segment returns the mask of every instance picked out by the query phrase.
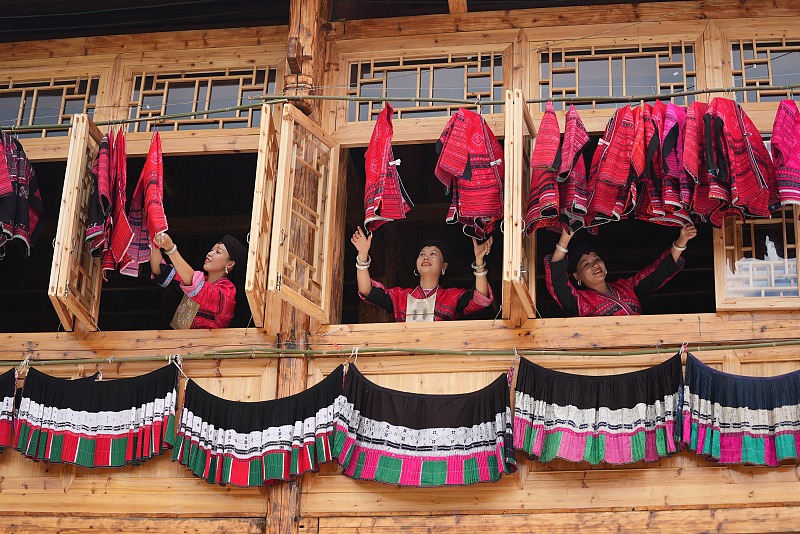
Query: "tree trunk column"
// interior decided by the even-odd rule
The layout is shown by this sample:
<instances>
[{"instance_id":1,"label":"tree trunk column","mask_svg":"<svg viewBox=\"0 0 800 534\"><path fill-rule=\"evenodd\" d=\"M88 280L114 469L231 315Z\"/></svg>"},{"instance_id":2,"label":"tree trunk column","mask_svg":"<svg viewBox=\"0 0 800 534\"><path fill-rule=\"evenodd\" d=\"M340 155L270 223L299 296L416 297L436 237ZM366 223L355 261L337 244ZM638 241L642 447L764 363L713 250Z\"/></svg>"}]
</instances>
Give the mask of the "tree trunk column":
<instances>
[{"instance_id":1,"label":"tree trunk column","mask_svg":"<svg viewBox=\"0 0 800 534\"><path fill-rule=\"evenodd\" d=\"M321 26L327 22L329 7L329 0L291 0L290 9L289 31L287 43L286 66L284 81L284 94L304 96L318 93L315 86L320 84L324 70L325 46L325 34ZM304 99L293 102L308 115L317 107L313 100Z\"/></svg>"},{"instance_id":2,"label":"tree trunk column","mask_svg":"<svg viewBox=\"0 0 800 534\"><path fill-rule=\"evenodd\" d=\"M298 532L300 513L300 496L302 485L302 476L294 481L276 481L275 485L269 490L268 525L267 532L275 534L294 534ZM277 393L277 398L282 398L302 392L306 389L307 365L307 357L288 356L279 358ZM293 339L296 332L292 331L288 336L280 335L278 341L284 341L282 346L288 349L300 349L307 348L307 333L298 334L298 340ZM294 318L295 314L291 313L290 317ZM286 314L281 318L286 320Z\"/></svg>"}]
</instances>

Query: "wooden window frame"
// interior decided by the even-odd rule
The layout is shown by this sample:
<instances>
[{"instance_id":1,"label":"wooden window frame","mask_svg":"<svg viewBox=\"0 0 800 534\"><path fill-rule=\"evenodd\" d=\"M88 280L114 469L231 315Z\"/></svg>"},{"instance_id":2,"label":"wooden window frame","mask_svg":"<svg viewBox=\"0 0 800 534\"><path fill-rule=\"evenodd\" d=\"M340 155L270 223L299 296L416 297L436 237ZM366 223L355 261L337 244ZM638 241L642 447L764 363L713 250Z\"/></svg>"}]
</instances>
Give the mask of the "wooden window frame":
<instances>
[{"instance_id":1,"label":"wooden window frame","mask_svg":"<svg viewBox=\"0 0 800 534\"><path fill-rule=\"evenodd\" d=\"M265 325L266 308L269 298L266 292L269 264L278 163L279 148L279 139L272 112L272 106L264 104L261 109L261 121L259 145L255 179L250 231L248 235L248 258L245 282L245 294L249 304L255 326L262 329Z\"/></svg>"},{"instance_id":2,"label":"wooden window frame","mask_svg":"<svg viewBox=\"0 0 800 534\"><path fill-rule=\"evenodd\" d=\"M523 234L524 221L528 192L530 188L530 158L536 131L523 91L519 89L505 91L505 140L504 155L505 159L504 224L504 250L502 286L502 317L521 324L525 318L536 318L535 293L535 273L536 239Z\"/></svg>"},{"instance_id":3,"label":"wooden window frame","mask_svg":"<svg viewBox=\"0 0 800 534\"><path fill-rule=\"evenodd\" d=\"M334 239L331 231L337 198L337 188L340 146L333 135L327 133L292 104L283 104L274 206L267 286L267 293L273 301L283 300L322 324L329 324L331 315L331 288L333 267L328 261L333 255ZM306 269L315 273L317 277L309 276L319 287L320 298L318 304L303 296L302 292L289 286L299 287L303 283L287 275L291 268L290 250L294 236L292 220L293 194L296 174L294 166L297 159L294 132L295 125L299 125L318 141L327 146L330 152L327 169L319 170L308 165L304 160L299 163L309 172L325 178L324 186L320 188L316 213L319 222L316 230L315 247L312 252L313 257ZM275 321L266 321L269 334L278 326ZM296 256L295 261L304 261ZM309 225L313 221L304 221Z\"/></svg>"},{"instance_id":4,"label":"wooden window frame","mask_svg":"<svg viewBox=\"0 0 800 534\"><path fill-rule=\"evenodd\" d=\"M88 331L97 331L102 281L102 259L92 257L88 250L89 246L85 239L86 231L86 214L81 214L81 208L87 208L93 177L90 169L98 151L103 135L88 115L80 114L73 116L68 157L52 263L48 295L64 328L74 331L76 318Z\"/></svg>"},{"instance_id":5,"label":"wooden window frame","mask_svg":"<svg viewBox=\"0 0 800 534\"><path fill-rule=\"evenodd\" d=\"M800 308L800 296L794 297L785 296L765 297L733 297L727 295L727 279L726 274L729 270L726 261L728 251L736 248L736 243L727 243L731 240L738 241L737 236L731 234L740 230L749 222L740 223L730 218L725 220L723 228L714 228L714 264L716 305L717 311L779 310ZM800 272L800 257L797 253L800 240L800 222L798 218L800 214L800 207L794 206L790 211L794 225L794 236L795 260ZM783 224L783 222L776 223L769 219L757 219L753 224Z\"/></svg>"}]
</instances>

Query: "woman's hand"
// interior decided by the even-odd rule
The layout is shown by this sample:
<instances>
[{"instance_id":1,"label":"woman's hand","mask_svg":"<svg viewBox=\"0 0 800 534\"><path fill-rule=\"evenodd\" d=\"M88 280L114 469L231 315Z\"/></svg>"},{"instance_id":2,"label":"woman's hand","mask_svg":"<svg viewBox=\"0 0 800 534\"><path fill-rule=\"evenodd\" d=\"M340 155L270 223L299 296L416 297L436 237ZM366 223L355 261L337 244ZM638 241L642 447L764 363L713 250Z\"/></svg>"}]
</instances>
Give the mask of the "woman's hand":
<instances>
[{"instance_id":1,"label":"woman's hand","mask_svg":"<svg viewBox=\"0 0 800 534\"><path fill-rule=\"evenodd\" d=\"M164 249L168 251L171 250L174 245L173 241L169 235L165 233L162 233L155 236L154 241L157 246Z\"/></svg>"},{"instance_id":2,"label":"woman's hand","mask_svg":"<svg viewBox=\"0 0 800 534\"><path fill-rule=\"evenodd\" d=\"M493 242L493 238L491 235L489 239L482 243L478 243L477 239L472 238L475 258L475 264L480 265L484 264L484 257L490 253L491 247Z\"/></svg>"},{"instance_id":3,"label":"woman's hand","mask_svg":"<svg viewBox=\"0 0 800 534\"><path fill-rule=\"evenodd\" d=\"M358 258L362 261L367 261L369 257L369 252L372 240L374 234L370 234L368 238L364 234L359 226L351 238L352 243L358 251Z\"/></svg>"},{"instance_id":4,"label":"woman's hand","mask_svg":"<svg viewBox=\"0 0 800 534\"><path fill-rule=\"evenodd\" d=\"M557 262L563 260L566 256L569 244L575 233L569 225L565 224L562 229L561 235L551 258L551 262Z\"/></svg>"},{"instance_id":5,"label":"woman's hand","mask_svg":"<svg viewBox=\"0 0 800 534\"><path fill-rule=\"evenodd\" d=\"M697 230L695 226L691 224L687 226L681 228L679 237L676 239L675 244L680 247L685 247L689 240L693 239L697 234Z\"/></svg>"}]
</instances>

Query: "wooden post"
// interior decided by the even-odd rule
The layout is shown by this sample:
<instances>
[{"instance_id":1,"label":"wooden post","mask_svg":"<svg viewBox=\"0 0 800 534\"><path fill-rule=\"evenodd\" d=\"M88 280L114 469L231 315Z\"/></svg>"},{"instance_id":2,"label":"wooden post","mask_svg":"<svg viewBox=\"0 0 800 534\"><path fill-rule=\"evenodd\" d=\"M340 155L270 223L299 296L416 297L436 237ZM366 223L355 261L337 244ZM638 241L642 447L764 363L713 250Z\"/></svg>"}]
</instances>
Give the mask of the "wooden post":
<instances>
[{"instance_id":1,"label":"wooden post","mask_svg":"<svg viewBox=\"0 0 800 534\"><path fill-rule=\"evenodd\" d=\"M267 532L275 534L294 534L298 532L300 509L300 499L302 483L302 477L294 481L275 484L271 490L269 496L268 517L268 527ZM283 398L306 390L307 364L307 359L296 357L280 357L278 366L277 398ZM301 349L307 347L307 330L299 329L303 327L307 328L309 323L309 317L294 309L288 304L283 301L282 305L281 328L288 328L286 334L278 337L278 344L288 349Z\"/></svg>"},{"instance_id":2,"label":"wooden post","mask_svg":"<svg viewBox=\"0 0 800 534\"><path fill-rule=\"evenodd\" d=\"M316 94L315 86L320 84L323 78L325 51L325 38L322 26L327 21L329 10L329 0L291 0L290 9L289 32L287 41L286 66L286 73L284 79L284 93L288 95L298 95L302 96ZM296 100L294 104L309 116L319 107L313 100Z\"/></svg>"}]
</instances>

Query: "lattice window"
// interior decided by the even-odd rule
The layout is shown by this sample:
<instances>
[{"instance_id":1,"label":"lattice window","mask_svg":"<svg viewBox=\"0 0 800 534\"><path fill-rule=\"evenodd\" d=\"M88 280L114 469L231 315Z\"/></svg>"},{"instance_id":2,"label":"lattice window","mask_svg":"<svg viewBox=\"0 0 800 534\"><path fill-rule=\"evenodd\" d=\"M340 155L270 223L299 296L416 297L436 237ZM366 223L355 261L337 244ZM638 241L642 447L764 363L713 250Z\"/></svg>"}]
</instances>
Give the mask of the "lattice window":
<instances>
[{"instance_id":1,"label":"lattice window","mask_svg":"<svg viewBox=\"0 0 800 534\"><path fill-rule=\"evenodd\" d=\"M184 113L192 113L252 104L248 97L275 93L277 69L265 67L239 69L229 68L218 71L188 72L163 72L143 73L135 75L129 109L129 119L140 119ZM261 108L231 110L218 113L193 115L155 122L146 121L129 124L129 132L167 131L257 127L260 123Z\"/></svg>"},{"instance_id":2,"label":"lattice window","mask_svg":"<svg viewBox=\"0 0 800 534\"><path fill-rule=\"evenodd\" d=\"M382 59L365 59L351 63L348 96L391 98L407 97L420 98L437 98L499 101L503 99L503 71L502 54L495 52L478 52L471 54L451 54L443 57ZM475 110L478 105L471 105L425 102L391 101L399 118L448 116L461 107ZM370 121L375 119L384 105L382 101L349 102L348 121ZM481 113L502 113L502 105L481 105Z\"/></svg>"},{"instance_id":3,"label":"lattice window","mask_svg":"<svg viewBox=\"0 0 800 534\"><path fill-rule=\"evenodd\" d=\"M93 257L85 240L91 184L94 178L92 168L103 135L87 115L78 114L72 122L70 148L56 235L48 294L65 329L73 329L73 316L77 318L90 330L97 330L97 320L99 313L100 292L102 283L102 266L100 258Z\"/></svg>"},{"instance_id":4,"label":"lattice window","mask_svg":"<svg viewBox=\"0 0 800 534\"><path fill-rule=\"evenodd\" d=\"M791 40L783 39L766 41L748 40L733 41L731 45L733 86L738 87L752 88L752 90L734 93L738 102L777 102L783 99L793 98L793 92L787 89L779 90L765 90L758 87L785 85L797 83L800 72L800 40Z\"/></svg>"},{"instance_id":5,"label":"lattice window","mask_svg":"<svg viewBox=\"0 0 800 534\"><path fill-rule=\"evenodd\" d=\"M579 49L554 48L540 53L540 97L544 99L559 97L617 97L661 94L695 89L697 82L693 43L680 42L660 45L643 45L621 48L595 47ZM582 109L615 108L619 104L591 102L574 105ZM671 99L676 104L687 105L695 99L691 96ZM556 109L567 109L564 102L555 102ZM545 104L541 104L543 112Z\"/></svg>"},{"instance_id":6,"label":"lattice window","mask_svg":"<svg viewBox=\"0 0 800 534\"><path fill-rule=\"evenodd\" d=\"M66 77L41 80L30 80L22 81L6 80L0 81L0 127L30 126L60 124L69 125L74 115L84 113L92 117L94 113L100 77ZM21 138L30 138L68 136L68 130L42 130L23 130L16 135Z\"/></svg>"},{"instance_id":7,"label":"lattice window","mask_svg":"<svg viewBox=\"0 0 800 534\"><path fill-rule=\"evenodd\" d=\"M724 236L725 275L726 297L743 298L766 297L798 297L798 257L797 253L798 233L798 208L787 206L770 219L753 219L742 221L732 218L726 220L723 230Z\"/></svg>"},{"instance_id":8,"label":"lattice window","mask_svg":"<svg viewBox=\"0 0 800 534\"><path fill-rule=\"evenodd\" d=\"M284 104L281 131L271 245L268 291L275 293L292 305L323 323L328 323L330 316L330 288L332 268L328 263L332 255L333 240L330 231L336 198L336 178L339 162L339 147L331 137L291 104Z\"/></svg>"}]
</instances>

